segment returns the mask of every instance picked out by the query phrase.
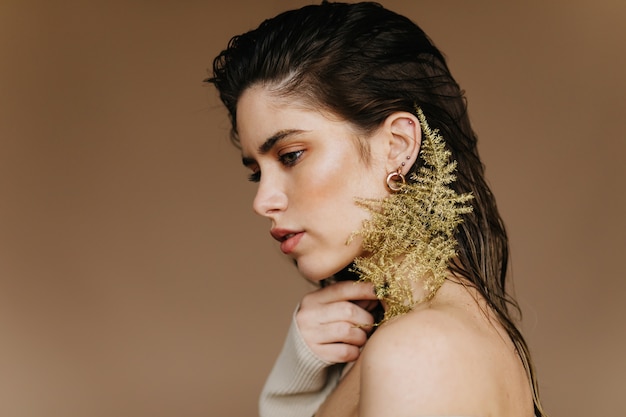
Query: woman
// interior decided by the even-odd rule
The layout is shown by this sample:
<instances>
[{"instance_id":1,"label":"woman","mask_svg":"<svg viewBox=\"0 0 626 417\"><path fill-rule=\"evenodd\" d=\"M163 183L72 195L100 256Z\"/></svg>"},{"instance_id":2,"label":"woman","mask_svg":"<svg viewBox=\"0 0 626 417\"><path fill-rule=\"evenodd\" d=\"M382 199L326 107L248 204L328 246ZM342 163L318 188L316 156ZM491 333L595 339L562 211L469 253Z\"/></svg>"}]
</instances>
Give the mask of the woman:
<instances>
[{"instance_id":1,"label":"woman","mask_svg":"<svg viewBox=\"0 0 626 417\"><path fill-rule=\"evenodd\" d=\"M270 232L306 279L320 284L320 288L304 297L297 309L283 349L265 385L260 402L261 416L505 416L518 417L543 416L532 362L525 341L512 320L509 309L519 309L505 291L508 254L507 237L493 197L485 181L463 94L448 70L444 57L419 27L406 18L373 3L342 4L325 2L280 14L241 36L236 36L214 61L213 76L206 81L215 84L232 120L232 139L242 152L242 161L259 187L252 207L271 222Z\"/></svg>"}]
</instances>

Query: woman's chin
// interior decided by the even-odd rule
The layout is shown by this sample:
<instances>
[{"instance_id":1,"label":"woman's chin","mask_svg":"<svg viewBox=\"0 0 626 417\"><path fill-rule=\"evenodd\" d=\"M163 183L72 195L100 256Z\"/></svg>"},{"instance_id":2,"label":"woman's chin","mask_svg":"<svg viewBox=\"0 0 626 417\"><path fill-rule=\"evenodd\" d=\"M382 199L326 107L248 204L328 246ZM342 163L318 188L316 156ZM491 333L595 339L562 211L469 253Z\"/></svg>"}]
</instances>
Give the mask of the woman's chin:
<instances>
[{"instance_id":1,"label":"woman's chin","mask_svg":"<svg viewBox=\"0 0 626 417\"><path fill-rule=\"evenodd\" d=\"M299 273L308 281L313 282L311 283L317 284L332 275L332 274L327 276L322 274L298 268Z\"/></svg>"},{"instance_id":2,"label":"woman's chin","mask_svg":"<svg viewBox=\"0 0 626 417\"><path fill-rule=\"evenodd\" d=\"M340 271L346 267L344 266L339 266L334 268L327 266L323 267L319 265L309 265L305 262L294 261L295 264L300 274L307 280L313 283L317 284L326 279L333 276Z\"/></svg>"}]
</instances>

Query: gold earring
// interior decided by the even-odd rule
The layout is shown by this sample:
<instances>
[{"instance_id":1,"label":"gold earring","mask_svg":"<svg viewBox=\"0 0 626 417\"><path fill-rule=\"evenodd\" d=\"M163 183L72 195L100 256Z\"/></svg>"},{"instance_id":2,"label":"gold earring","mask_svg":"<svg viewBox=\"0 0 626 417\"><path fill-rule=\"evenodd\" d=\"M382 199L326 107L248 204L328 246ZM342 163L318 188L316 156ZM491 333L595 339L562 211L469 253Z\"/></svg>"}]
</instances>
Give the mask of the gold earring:
<instances>
[{"instance_id":1,"label":"gold earring","mask_svg":"<svg viewBox=\"0 0 626 417\"><path fill-rule=\"evenodd\" d=\"M393 192L400 192L406 183L406 178L402 173L402 169L406 164L405 162L401 162L401 167L397 169L397 171L389 173L386 179L386 183L388 188ZM406 156L406 160L410 160L411 156Z\"/></svg>"},{"instance_id":2,"label":"gold earring","mask_svg":"<svg viewBox=\"0 0 626 417\"><path fill-rule=\"evenodd\" d=\"M406 178L402 173L400 168L397 169L399 170L389 173L386 179L386 183L388 188L393 192L397 192L401 191L404 187L406 183Z\"/></svg>"}]
</instances>

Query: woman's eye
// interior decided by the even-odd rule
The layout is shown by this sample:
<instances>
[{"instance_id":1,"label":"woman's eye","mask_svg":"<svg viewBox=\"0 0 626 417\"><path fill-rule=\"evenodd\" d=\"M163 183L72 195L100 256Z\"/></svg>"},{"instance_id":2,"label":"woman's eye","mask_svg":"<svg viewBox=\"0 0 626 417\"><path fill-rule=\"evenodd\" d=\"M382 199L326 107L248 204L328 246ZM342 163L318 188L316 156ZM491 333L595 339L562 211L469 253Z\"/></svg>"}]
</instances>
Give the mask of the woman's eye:
<instances>
[{"instance_id":1,"label":"woman's eye","mask_svg":"<svg viewBox=\"0 0 626 417\"><path fill-rule=\"evenodd\" d=\"M301 157L305 150L298 150L291 152L287 152L278 156L278 162L284 166L289 167L294 166L298 161ZM258 183L261 179L261 171L257 167L251 168L255 169L248 177L248 181Z\"/></svg>"},{"instance_id":2,"label":"woman's eye","mask_svg":"<svg viewBox=\"0 0 626 417\"><path fill-rule=\"evenodd\" d=\"M295 164L299 159L303 153L305 151L301 150L297 150L299 151L290 152L280 155L279 154L279 159L282 164L289 167L295 165Z\"/></svg>"}]
</instances>

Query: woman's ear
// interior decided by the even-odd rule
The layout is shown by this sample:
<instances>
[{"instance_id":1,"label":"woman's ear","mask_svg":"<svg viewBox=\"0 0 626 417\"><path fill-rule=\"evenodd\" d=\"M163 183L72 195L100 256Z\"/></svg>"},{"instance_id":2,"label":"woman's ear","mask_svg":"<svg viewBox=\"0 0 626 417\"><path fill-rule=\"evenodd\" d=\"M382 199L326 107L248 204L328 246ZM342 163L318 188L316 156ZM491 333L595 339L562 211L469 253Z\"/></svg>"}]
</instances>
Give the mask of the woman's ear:
<instances>
[{"instance_id":1,"label":"woman's ear","mask_svg":"<svg viewBox=\"0 0 626 417\"><path fill-rule=\"evenodd\" d=\"M408 112L397 112L392 114L385 120L384 127L388 133L389 145L389 151L387 157L387 168L389 173L400 169L402 174L406 174L411 166L415 163L419 153L421 142L421 128L418 120L416 116Z\"/></svg>"}]
</instances>

